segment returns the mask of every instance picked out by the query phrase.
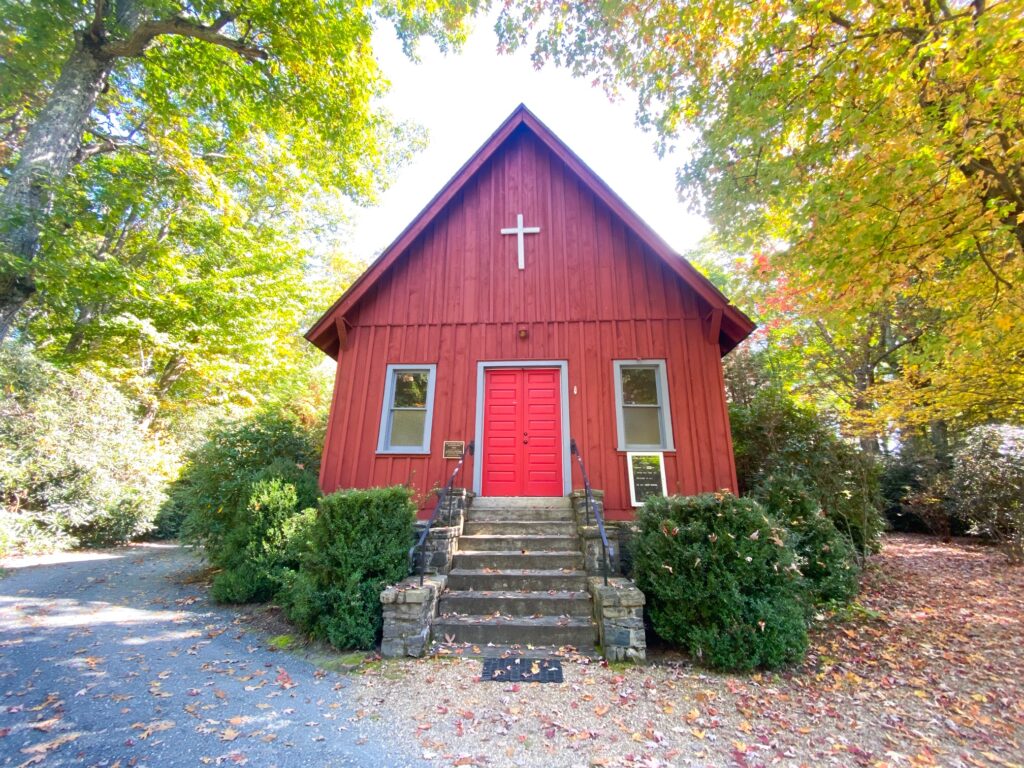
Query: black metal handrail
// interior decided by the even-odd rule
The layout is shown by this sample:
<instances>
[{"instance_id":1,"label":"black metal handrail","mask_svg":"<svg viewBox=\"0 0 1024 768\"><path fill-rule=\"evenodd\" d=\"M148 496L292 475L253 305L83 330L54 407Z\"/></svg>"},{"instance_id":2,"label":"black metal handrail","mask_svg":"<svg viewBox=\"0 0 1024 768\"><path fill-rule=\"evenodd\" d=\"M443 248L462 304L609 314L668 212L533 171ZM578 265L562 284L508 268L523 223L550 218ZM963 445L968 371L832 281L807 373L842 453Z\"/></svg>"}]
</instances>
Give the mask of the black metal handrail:
<instances>
[{"instance_id":1,"label":"black metal handrail","mask_svg":"<svg viewBox=\"0 0 1024 768\"><path fill-rule=\"evenodd\" d=\"M607 587L609 572L611 568L610 557L613 552L612 548L608 541L601 512L594 502L593 493L583 460L575 439L570 439L571 452L576 458L580 468L584 484L586 508L587 512L585 520L589 526L590 514L592 510L600 534L602 545L602 566L604 583Z\"/></svg>"},{"instance_id":2,"label":"black metal handrail","mask_svg":"<svg viewBox=\"0 0 1024 768\"><path fill-rule=\"evenodd\" d=\"M438 499L433 511L415 544L411 547L408 554L410 575L415 575L415 552L422 549L431 528L441 509L444 508L453 490L456 478L462 468L467 456L472 456L474 452L474 442L470 441L465 449L449 479L447 485L440 491ZM419 570L420 584L422 587L424 579L425 563L421 556Z\"/></svg>"}]
</instances>

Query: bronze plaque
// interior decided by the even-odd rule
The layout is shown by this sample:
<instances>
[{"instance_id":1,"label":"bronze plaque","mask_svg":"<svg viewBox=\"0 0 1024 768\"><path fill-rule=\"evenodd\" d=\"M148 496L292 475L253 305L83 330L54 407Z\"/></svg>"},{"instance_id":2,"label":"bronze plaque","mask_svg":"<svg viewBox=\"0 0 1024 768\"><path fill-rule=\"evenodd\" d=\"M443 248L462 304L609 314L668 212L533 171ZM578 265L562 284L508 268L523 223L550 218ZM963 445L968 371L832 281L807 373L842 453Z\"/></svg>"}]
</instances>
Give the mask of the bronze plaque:
<instances>
[{"instance_id":1,"label":"bronze plaque","mask_svg":"<svg viewBox=\"0 0 1024 768\"><path fill-rule=\"evenodd\" d=\"M462 457L465 451L465 441L444 441L443 446L443 459L458 459Z\"/></svg>"}]
</instances>

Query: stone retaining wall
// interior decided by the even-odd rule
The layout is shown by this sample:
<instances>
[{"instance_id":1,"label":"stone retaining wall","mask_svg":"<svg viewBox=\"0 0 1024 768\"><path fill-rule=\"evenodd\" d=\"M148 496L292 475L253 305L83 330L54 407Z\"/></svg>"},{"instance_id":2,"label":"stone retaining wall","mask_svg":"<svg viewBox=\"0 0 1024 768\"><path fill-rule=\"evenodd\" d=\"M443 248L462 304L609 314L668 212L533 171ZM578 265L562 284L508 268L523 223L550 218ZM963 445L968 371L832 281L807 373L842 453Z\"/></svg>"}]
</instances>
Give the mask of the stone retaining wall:
<instances>
[{"instance_id":1,"label":"stone retaining wall","mask_svg":"<svg viewBox=\"0 0 1024 768\"><path fill-rule=\"evenodd\" d=\"M594 600L594 616L599 632L599 640L603 654L608 661L643 661L646 657L646 639L643 615L645 596L632 581L624 578L610 578L607 586L602 577L589 577L587 586Z\"/></svg>"},{"instance_id":2,"label":"stone retaining wall","mask_svg":"<svg viewBox=\"0 0 1024 768\"><path fill-rule=\"evenodd\" d=\"M457 550L459 537L462 533L466 508L471 504L474 494L466 489L454 489L444 509L440 510L423 545L422 551L417 553L417 566L422 560L425 573L446 574L450 571L453 557ZM415 525L414 542L418 541L423 529L426 525L426 521L418 521Z\"/></svg>"},{"instance_id":3,"label":"stone retaining wall","mask_svg":"<svg viewBox=\"0 0 1024 768\"><path fill-rule=\"evenodd\" d=\"M445 590L447 575L430 575L425 577L421 587L419 576L409 578L384 590L380 596L383 612L383 635L380 654L388 659L408 656L420 657L430 649L431 624L436 614L439 596Z\"/></svg>"}]
</instances>

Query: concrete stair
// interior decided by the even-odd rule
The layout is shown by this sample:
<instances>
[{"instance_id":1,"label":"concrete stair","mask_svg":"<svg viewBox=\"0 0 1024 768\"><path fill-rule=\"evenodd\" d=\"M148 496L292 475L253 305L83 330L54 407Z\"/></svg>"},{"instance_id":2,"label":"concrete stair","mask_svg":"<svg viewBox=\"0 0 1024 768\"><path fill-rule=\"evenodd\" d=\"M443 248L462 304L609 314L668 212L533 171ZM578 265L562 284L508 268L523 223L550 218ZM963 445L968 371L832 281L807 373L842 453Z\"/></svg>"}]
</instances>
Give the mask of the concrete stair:
<instances>
[{"instance_id":1,"label":"concrete stair","mask_svg":"<svg viewBox=\"0 0 1024 768\"><path fill-rule=\"evenodd\" d=\"M477 521L469 517L464 524L464 534L474 536L491 536L495 535L532 536L546 535L571 537L575 535L575 527L571 521L529 520Z\"/></svg>"},{"instance_id":2,"label":"concrete stair","mask_svg":"<svg viewBox=\"0 0 1024 768\"><path fill-rule=\"evenodd\" d=\"M489 647L531 647L539 651L571 646L583 652L593 652L597 639L591 595L586 591L586 577L569 499L561 497L547 498L479 498L468 510L445 592L440 598L439 617L433 624L433 641Z\"/></svg>"},{"instance_id":3,"label":"concrete stair","mask_svg":"<svg viewBox=\"0 0 1024 768\"><path fill-rule=\"evenodd\" d=\"M463 570L482 570L486 568L499 569L547 570L556 570L560 569L577 570L583 566L582 554L578 551L531 551L525 550L473 551L461 551L455 554L453 560L453 568Z\"/></svg>"}]
</instances>

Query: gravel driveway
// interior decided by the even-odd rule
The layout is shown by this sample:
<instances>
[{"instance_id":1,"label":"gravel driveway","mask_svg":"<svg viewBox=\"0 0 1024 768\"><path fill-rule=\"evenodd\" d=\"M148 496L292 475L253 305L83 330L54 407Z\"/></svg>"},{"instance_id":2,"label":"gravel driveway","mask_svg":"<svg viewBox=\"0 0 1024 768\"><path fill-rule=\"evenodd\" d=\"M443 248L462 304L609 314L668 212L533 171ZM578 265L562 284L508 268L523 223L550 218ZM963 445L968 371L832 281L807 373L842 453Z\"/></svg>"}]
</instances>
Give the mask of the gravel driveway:
<instances>
[{"instance_id":1,"label":"gravel driveway","mask_svg":"<svg viewBox=\"0 0 1024 768\"><path fill-rule=\"evenodd\" d=\"M293 654L274 652L260 634L244 630L240 612L211 607L201 589L181 584L180 574L197 568L187 551L172 546L147 546L22 561L0 583L0 766L180 766L248 764L254 766L477 766L481 768L628 768L883 767L1024 768L1024 568L1010 568L994 550L963 543L945 544L919 537L891 536L866 577L859 608L843 621L818 624L805 664L776 674L724 675L707 672L669 654L647 667L568 663L563 685L481 683L479 661L451 657L365 666L355 675L328 674Z\"/></svg>"},{"instance_id":2,"label":"gravel driveway","mask_svg":"<svg viewBox=\"0 0 1024 768\"><path fill-rule=\"evenodd\" d=\"M292 655L272 651L260 637L234 624L236 613L212 607L201 591L175 577L198 567L189 550L173 545L139 545L115 550L8 561L6 577L0 580L0 766L167 766L227 765L280 766L398 766L419 764L419 749L410 754L410 743L393 740L382 722L353 706L352 693L359 680L323 671Z\"/></svg>"}]
</instances>

